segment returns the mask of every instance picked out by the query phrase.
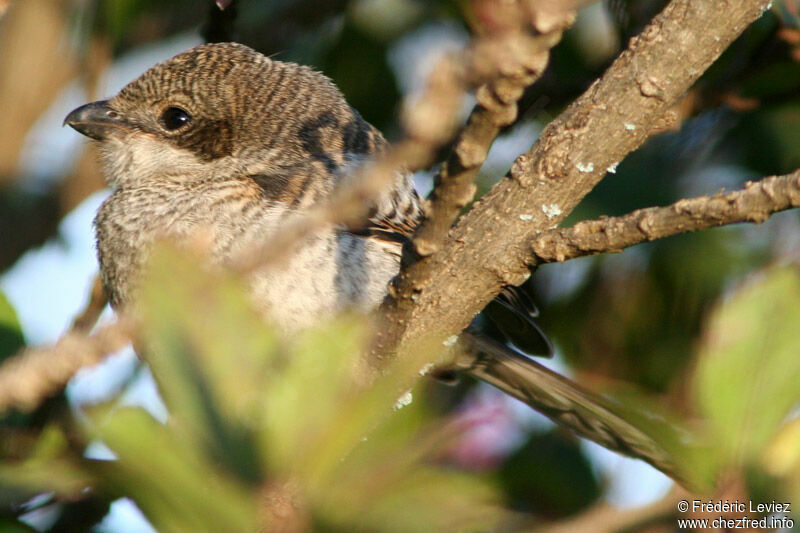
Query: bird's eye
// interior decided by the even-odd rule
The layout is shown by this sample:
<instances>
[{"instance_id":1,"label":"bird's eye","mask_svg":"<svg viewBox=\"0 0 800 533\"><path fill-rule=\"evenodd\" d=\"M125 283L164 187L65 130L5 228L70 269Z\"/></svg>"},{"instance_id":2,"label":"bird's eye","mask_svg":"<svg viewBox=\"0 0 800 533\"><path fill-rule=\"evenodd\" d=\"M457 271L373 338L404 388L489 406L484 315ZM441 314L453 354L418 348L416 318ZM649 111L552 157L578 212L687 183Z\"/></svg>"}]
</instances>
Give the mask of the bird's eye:
<instances>
[{"instance_id":1,"label":"bird's eye","mask_svg":"<svg viewBox=\"0 0 800 533\"><path fill-rule=\"evenodd\" d=\"M182 108L176 107L168 107L162 114L159 121L164 128L171 131L176 130L189 123L192 118L190 114Z\"/></svg>"}]
</instances>

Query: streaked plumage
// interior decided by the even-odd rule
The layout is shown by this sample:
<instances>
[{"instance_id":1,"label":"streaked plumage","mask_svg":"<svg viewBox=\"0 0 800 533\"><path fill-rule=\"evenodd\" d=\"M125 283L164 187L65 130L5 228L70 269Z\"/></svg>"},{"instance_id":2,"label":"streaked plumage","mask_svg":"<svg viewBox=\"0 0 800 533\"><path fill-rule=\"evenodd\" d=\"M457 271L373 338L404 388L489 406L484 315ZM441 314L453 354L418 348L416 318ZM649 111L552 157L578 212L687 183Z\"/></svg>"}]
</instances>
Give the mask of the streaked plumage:
<instances>
[{"instance_id":1,"label":"streaked plumage","mask_svg":"<svg viewBox=\"0 0 800 533\"><path fill-rule=\"evenodd\" d=\"M305 67L271 60L239 44L219 44L195 48L147 71L104 105L125 122L102 133L101 153L106 176L114 191L101 208L96 219L98 250L104 283L115 307L129 301L150 242L159 236L187 239L196 231L212 232L210 256L218 264L233 260L238 253L260 245L304 209L331 194L365 158L380 151L385 139L345 102L339 91L327 78ZM253 300L267 318L287 330L296 330L344 308L371 309L384 297L387 282L398 270L401 239L379 238L386 235L407 236L421 215L418 198L407 176L399 176L395 187L378 201L370 224L353 232L329 228L303 243L285 265L252 275ZM169 132L161 122L166 108L183 108L192 118L186 125Z\"/></svg>"}]
</instances>

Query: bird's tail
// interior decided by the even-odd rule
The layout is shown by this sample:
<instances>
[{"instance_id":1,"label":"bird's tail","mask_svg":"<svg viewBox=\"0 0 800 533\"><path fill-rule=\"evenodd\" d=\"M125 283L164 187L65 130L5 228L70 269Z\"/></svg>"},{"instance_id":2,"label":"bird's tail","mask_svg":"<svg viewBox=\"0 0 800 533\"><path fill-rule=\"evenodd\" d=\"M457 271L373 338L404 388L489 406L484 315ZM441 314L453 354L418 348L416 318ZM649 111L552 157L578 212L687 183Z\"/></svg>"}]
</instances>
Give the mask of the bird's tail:
<instances>
[{"instance_id":1,"label":"bird's tail","mask_svg":"<svg viewBox=\"0 0 800 533\"><path fill-rule=\"evenodd\" d=\"M586 390L576 383L550 370L508 345L478 333L466 332L462 337L466 351L457 363L458 368L516 398L568 429L611 450L645 461L661 471L675 478L681 478L671 454L656 440L618 414L620 409L612 401Z\"/></svg>"}]
</instances>

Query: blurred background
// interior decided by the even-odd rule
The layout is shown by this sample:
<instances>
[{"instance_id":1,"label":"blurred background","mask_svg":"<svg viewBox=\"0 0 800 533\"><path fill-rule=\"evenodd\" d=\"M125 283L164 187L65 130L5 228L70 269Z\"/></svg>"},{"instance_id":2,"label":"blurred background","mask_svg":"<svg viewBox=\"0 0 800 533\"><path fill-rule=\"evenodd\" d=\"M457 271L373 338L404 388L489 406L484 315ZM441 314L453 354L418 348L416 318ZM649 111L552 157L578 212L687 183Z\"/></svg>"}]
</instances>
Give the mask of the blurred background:
<instances>
[{"instance_id":1,"label":"blurred background","mask_svg":"<svg viewBox=\"0 0 800 533\"><path fill-rule=\"evenodd\" d=\"M402 134L396 118L404 98L418 90L439 54L463 47L491 0L458 1L374 0L238 0L223 12L210 0L0 0L0 318L0 357L7 357L23 346L55 342L86 304L96 270L91 221L106 192L91 143L60 123L69 111L83 103L110 96L153 64L204 41L231 37L277 59L311 65L332 78L363 116L393 139ZM557 346L557 357L546 364L595 390L631 394L639 401L665 406L687 420L696 414L691 389L711 309L769 266L800 261L800 214L789 210L761 224L726 227L637 246L622 253L542 266L527 284L542 310L541 325ZM680 103L680 124L658 135L620 164L564 223L623 213L642 207L670 204L681 198L740 188L747 181L800 168L800 18L797 0L779 1L739 38ZM547 521L567 520L603 501L626 510L657 501L670 491L672 481L645 464L629 460L571 436L531 410L484 385L464 380L455 387L428 384L430 401L443 415L467 428L447 450L448 460L462 469L492 477L510 508ZM535 140L542 128L604 71L620 50L666 2L659 0L613 0L588 5L554 51L546 74L523 97L518 121L497 140L480 175L479 191L484 193ZM115 395L126 405L142 405L162 421L167 415L149 373L129 350L76 377L67 389L72 413ZM102 531L147 531L149 526L132 500L112 498L93 512ZM63 509L41 513L42 505L32 505L31 525L86 531L64 519ZM435 168L416 175L419 192L427 194ZM99 458L108 453L98 441L87 453ZM25 419L15 427L36 427L37 420ZM21 453L7 445L3 451L7 459Z\"/></svg>"}]
</instances>

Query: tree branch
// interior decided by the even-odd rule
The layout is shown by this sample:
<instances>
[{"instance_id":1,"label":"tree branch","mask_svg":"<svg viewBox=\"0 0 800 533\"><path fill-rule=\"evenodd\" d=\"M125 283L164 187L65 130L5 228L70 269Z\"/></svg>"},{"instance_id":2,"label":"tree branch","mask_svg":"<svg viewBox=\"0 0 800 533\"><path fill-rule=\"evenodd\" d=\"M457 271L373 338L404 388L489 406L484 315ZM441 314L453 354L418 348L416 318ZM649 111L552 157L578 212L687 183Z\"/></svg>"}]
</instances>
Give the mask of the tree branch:
<instances>
[{"instance_id":1,"label":"tree branch","mask_svg":"<svg viewBox=\"0 0 800 533\"><path fill-rule=\"evenodd\" d=\"M494 48L496 52L483 51L483 55L494 57L501 74L480 86L476 91L477 104L471 113L466 126L459 135L449 156L435 178L433 190L428 199L427 217L419 227L413 239L414 250L421 259L408 269L407 283L426 276L427 264L424 259L439 248L462 208L472 201L476 190L474 180L501 128L512 124L517 118L517 103L525 88L535 82L546 69L550 49L560 41L563 32L575 19L575 9L572 2L563 2L559 11L550 14L547 27L539 35L532 37L527 34L528 28L520 17L523 6L519 2L508 7L514 26L494 38L486 38L479 44L483 49ZM537 17L535 11L531 16L533 24Z\"/></svg>"},{"instance_id":2,"label":"tree branch","mask_svg":"<svg viewBox=\"0 0 800 533\"><path fill-rule=\"evenodd\" d=\"M94 328L102 313L108 303L108 299L103 287L102 280L98 274L93 282L88 301L84 309L74 320L72 324L71 330L75 332L88 334Z\"/></svg>"},{"instance_id":3,"label":"tree branch","mask_svg":"<svg viewBox=\"0 0 800 533\"><path fill-rule=\"evenodd\" d=\"M800 207L800 169L788 175L768 177L756 182L748 182L744 189L727 193L681 200L669 206L641 209L623 216L581 222L569 228L558 228L542 232L530 238L529 242L531 255L527 262L531 266L544 263L561 262L583 256L618 252L633 245L666 237L724 225L744 222L761 223L777 212L792 208Z\"/></svg>"},{"instance_id":4,"label":"tree branch","mask_svg":"<svg viewBox=\"0 0 800 533\"><path fill-rule=\"evenodd\" d=\"M130 340L131 325L121 318L118 322L100 328L94 335L90 336L74 331L67 332L53 347L29 348L6 360L0 367L0 414L13 407L31 411L46 398L60 391L73 375L83 367L94 365L110 354L124 347Z\"/></svg>"},{"instance_id":5,"label":"tree branch","mask_svg":"<svg viewBox=\"0 0 800 533\"><path fill-rule=\"evenodd\" d=\"M407 272L401 272L383 306L385 320L376 340L377 352L390 353L396 347L401 356L423 345L440 345L445 338L464 329L472 318L506 285L519 285L529 274L529 247L522 245L536 232L555 227L602 178L607 170L670 121L669 109L743 30L769 7L766 0L727 0L724 18L719 16L719 4L710 0L673 0L629 46L598 81L546 128L532 149L518 158L507 175L456 224L441 250L428 258L431 263L428 277L407 283Z\"/></svg>"}]
</instances>

